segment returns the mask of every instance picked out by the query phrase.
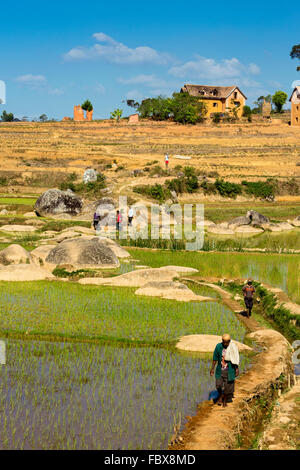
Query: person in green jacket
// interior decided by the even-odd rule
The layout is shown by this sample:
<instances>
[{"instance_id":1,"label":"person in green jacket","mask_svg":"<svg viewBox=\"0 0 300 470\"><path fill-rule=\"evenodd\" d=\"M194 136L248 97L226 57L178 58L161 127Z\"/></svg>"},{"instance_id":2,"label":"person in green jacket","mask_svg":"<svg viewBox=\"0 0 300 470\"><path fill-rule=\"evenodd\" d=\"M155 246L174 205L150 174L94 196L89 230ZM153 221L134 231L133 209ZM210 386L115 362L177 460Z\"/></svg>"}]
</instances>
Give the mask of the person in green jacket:
<instances>
[{"instance_id":1,"label":"person in green jacket","mask_svg":"<svg viewBox=\"0 0 300 470\"><path fill-rule=\"evenodd\" d=\"M222 342L217 344L214 351L213 356L213 361L211 370L209 375L213 376L215 367L217 363L215 375L216 379L216 387L219 393L218 405L223 405L223 407L227 406L227 401L229 396L233 395L234 389L235 378L239 375L239 370L238 366L239 362L239 358L237 348L235 344L231 345L232 350L233 348L233 353L232 357L235 363L230 360L225 360L226 353L231 341L231 338L229 334L224 334L222 337Z\"/></svg>"}]
</instances>

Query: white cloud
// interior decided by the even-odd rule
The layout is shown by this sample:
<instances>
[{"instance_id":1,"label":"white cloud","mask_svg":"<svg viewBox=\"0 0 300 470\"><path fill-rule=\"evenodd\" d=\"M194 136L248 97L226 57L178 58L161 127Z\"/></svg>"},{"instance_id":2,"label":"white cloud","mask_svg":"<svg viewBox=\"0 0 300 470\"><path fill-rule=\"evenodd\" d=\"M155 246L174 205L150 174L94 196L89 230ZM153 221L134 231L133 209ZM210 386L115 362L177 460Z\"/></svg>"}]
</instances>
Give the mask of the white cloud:
<instances>
[{"instance_id":1,"label":"white cloud","mask_svg":"<svg viewBox=\"0 0 300 470\"><path fill-rule=\"evenodd\" d=\"M102 84L98 83L97 84L95 88L95 90L97 93L104 94L105 94L106 90L104 86Z\"/></svg>"},{"instance_id":2,"label":"white cloud","mask_svg":"<svg viewBox=\"0 0 300 470\"><path fill-rule=\"evenodd\" d=\"M51 95L56 95L58 96L64 94L64 91L62 89L56 88L55 89L51 89L47 92Z\"/></svg>"},{"instance_id":3,"label":"white cloud","mask_svg":"<svg viewBox=\"0 0 300 470\"><path fill-rule=\"evenodd\" d=\"M144 94L137 90L130 90L126 95L126 99L130 100L134 100L140 102L144 99L148 97L144 95Z\"/></svg>"},{"instance_id":4,"label":"white cloud","mask_svg":"<svg viewBox=\"0 0 300 470\"><path fill-rule=\"evenodd\" d=\"M202 57L197 55L194 60L185 63L181 65L173 66L168 72L175 77L184 78L186 77L194 79L215 79L234 78L239 77L244 74L249 74L254 75L258 74L260 70L258 66L252 63L248 65L242 64L237 58L227 59L223 59L219 62L214 59Z\"/></svg>"},{"instance_id":5,"label":"white cloud","mask_svg":"<svg viewBox=\"0 0 300 470\"><path fill-rule=\"evenodd\" d=\"M119 44L114 39L104 33L100 32L101 33L94 33L93 36L98 42L106 42L112 44Z\"/></svg>"},{"instance_id":6,"label":"white cloud","mask_svg":"<svg viewBox=\"0 0 300 470\"><path fill-rule=\"evenodd\" d=\"M149 87L162 87L167 86L167 82L164 80L159 78L154 75L142 75L144 74L129 78L128 79L120 78L118 80L119 83L126 84L135 84L133 85L140 84Z\"/></svg>"},{"instance_id":7,"label":"white cloud","mask_svg":"<svg viewBox=\"0 0 300 470\"><path fill-rule=\"evenodd\" d=\"M16 78L15 81L23 85L34 87L38 86L45 85L47 81L46 77L42 75L38 75L26 74L27 75L22 75Z\"/></svg>"},{"instance_id":8,"label":"white cloud","mask_svg":"<svg viewBox=\"0 0 300 470\"><path fill-rule=\"evenodd\" d=\"M109 63L122 64L139 64L144 63L163 64L167 64L171 59L169 55L165 53L161 53L152 48L145 46L140 46L135 48L131 48L115 40L109 36L101 32L99 33L94 33L93 37L99 42L88 48L80 46L73 48L63 56L67 61L78 60L103 60Z\"/></svg>"}]
</instances>

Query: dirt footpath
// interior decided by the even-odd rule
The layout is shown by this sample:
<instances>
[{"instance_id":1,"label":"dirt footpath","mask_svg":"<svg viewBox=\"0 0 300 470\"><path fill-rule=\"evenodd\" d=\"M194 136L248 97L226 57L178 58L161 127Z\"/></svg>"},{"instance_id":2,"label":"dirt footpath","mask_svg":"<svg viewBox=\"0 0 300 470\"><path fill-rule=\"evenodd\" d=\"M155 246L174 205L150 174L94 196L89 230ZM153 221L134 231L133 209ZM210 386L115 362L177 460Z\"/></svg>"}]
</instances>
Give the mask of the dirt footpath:
<instances>
[{"instance_id":1,"label":"dirt footpath","mask_svg":"<svg viewBox=\"0 0 300 470\"><path fill-rule=\"evenodd\" d=\"M291 348L287 340L279 333L273 330L264 329L253 332L249 335L263 350L256 358L252 368L238 379L236 386L234 401L225 408L215 405L211 402L204 402L199 408L197 415L189 420L181 436L170 448L174 449L197 450L223 450L237 448L240 440L250 437L252 424L258 424L265 412L265 407L272 403L275 397L281 394L281 389L293 383L294 378L291 360Z\"/></svg>"}]
</instances>

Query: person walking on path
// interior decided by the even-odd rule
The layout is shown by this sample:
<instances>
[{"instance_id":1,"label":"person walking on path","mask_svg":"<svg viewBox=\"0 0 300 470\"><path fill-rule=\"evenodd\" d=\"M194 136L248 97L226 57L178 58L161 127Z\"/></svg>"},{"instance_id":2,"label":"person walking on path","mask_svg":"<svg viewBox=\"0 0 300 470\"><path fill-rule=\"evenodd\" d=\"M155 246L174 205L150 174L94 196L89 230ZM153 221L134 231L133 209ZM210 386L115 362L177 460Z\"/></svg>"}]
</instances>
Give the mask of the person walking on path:
<instances>
[{"instance_id":1,"label":"person walking on path","mask_svg":"<svg viewBox=\"0 0 300 470\"><path fill-rule=\"evenodd\" d=\"M215 374L216 382L216 386L219 396L217 403L220 406L226 407L229 396L233 396L235 379L239 374L239 354L237 345L231 341L231 338L229 334L224 334L222 337L222 342L217 344L214 351L212 367L210 371L210 375L213 376L215 367L217 363Z\"/></svg>"},{"instance_id":2,"label":"person walking on path","mask_svg":"<svg viewBox=\"0 0 300 470\"><path fill-rule=\"evenodd\" d=\"M251 317L251 313L253 306L253 298L255 291L255 289L253 285L251 280L248 280L247 284L243 287L242 291L243 291L245 305L247 310L247 316L248 318Z\"/></svg>"},{"instance_id":3,"label":"person walking on path","mask_svg":"<svg viewBox=\"0 0 300 470\"><path fill-rule=\"evenodd\" d=\"M96 212L95 211L93 218L93 224L94 230L98 230L97 229L100 219L100 217L98 213Z\"/></svg>"},{"instance_id":4,"label":"person walking on path","mask_svg":"<svg viewBox=\"0 0 300 470\"><path fill-rule=\"evenodd\" d=\"M166 155L165 153L165 159L164 157L165 165L166 170L168 170L169 158L168 152Z\"/></svg>"},{"instance_id":5,"label":"person walking on path","mask_svg":"<svg viewBox=\"0 0 300 470\"><path fill-rule=\"evenodd\" d=\"M128 213L128 226L132 226L132 222L134 215L134 211L132 207L130 207Z\"/></svg>"},{"instance_id":6,"label":"person walking on path","mask_svg":"<svg viewBox=\"0 0 300 470\"><path fill-rule=\"evenodd\" d=\"M122 222L122 218L119 210L117 210L116 215L116 229L119 235L120 227L120 223Z\"/></svg>"}]
</instances>

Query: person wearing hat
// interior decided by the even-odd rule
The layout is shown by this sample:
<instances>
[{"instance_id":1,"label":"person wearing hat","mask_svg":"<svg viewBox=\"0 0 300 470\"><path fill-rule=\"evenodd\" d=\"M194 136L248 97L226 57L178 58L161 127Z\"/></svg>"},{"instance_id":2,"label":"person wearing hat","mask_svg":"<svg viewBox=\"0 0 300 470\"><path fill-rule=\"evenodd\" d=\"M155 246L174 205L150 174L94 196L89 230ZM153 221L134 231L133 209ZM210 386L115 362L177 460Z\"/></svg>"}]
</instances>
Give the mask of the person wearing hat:
<instances>
[{"instance_id":1,"label":"person wearing hat","mask_svg":"<svg viewBox=\"0 0 300 470\"><path fill-rule=\"evenodd\" d=\"M251 312L253 307L253 298L255 291L255 289L253 285L252 286L252 281L250 278L247 283L243 288L242 290L243 292L245 305L247 310L247 316L248 318L251 316Z\"/></svg>"},{"instance_id":2,"label":"person wearing hat","mask_svg":"<svg viewBox=\"0 0 300 470\"><path fill-rule=\"evenodd\" d=\"M214 351L212 367L210 371L210 375L213 376L216 364L217 364L215 373L216 383L216 388L218 392L218 398L215 402L221 406L226 407L230 397L233 397L234 389L235 379L239 374L239 353L237 345L231 340L230 334L224 334L222 337L222 342L217 344Z\"/></svg>"}]
</instances>

